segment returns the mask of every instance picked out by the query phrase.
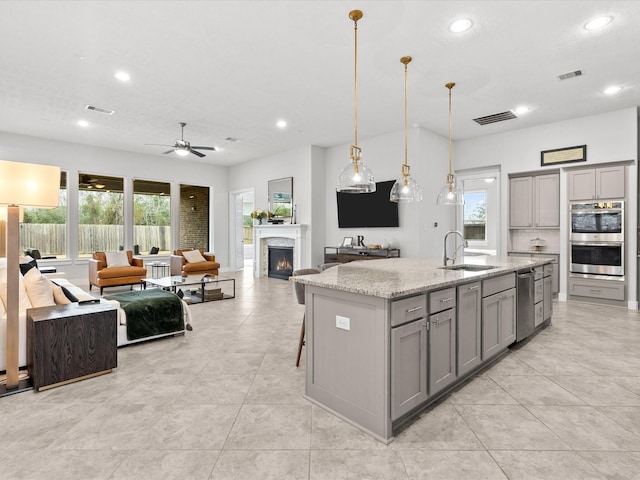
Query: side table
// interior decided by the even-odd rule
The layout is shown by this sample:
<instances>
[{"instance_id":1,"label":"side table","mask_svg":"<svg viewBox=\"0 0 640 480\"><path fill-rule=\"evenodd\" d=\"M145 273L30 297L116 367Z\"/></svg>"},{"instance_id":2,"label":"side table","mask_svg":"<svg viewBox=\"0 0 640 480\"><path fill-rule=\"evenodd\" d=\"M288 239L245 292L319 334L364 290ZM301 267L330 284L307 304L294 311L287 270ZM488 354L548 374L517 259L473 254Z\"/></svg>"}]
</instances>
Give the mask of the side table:
<instances>
[{"instance_id":1,"label":"side table","mask_svg":"<svg viewBox=\"0 0 640 480\"><path fill-rule=\"evenodd\" d=\"M108 303L73 304L27 309L27 365L34 389L39 391L111 372L112 368L117 368L117 309Z\"/></svg>"}]
</instances>

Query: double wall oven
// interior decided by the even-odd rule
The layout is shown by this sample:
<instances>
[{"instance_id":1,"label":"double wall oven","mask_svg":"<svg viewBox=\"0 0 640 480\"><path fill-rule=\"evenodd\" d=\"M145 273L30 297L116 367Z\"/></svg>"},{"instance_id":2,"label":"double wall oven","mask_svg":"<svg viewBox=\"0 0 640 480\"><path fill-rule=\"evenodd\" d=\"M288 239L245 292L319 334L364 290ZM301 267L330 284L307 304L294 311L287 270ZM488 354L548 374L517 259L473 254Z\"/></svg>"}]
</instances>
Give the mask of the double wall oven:
<instances>
[{"instance_id":1,"label":"double wall oven","mask_svg":"<svg viewBox=\"0 0 640 480\"><path fill-rule=\"evenodd\" d=\"M588 274L601 276L624 277L624 201L610 201L605 202L572 203L570 213L571 226L570 239L570 273L575 274Z\"/></svg>"}]
</instances>

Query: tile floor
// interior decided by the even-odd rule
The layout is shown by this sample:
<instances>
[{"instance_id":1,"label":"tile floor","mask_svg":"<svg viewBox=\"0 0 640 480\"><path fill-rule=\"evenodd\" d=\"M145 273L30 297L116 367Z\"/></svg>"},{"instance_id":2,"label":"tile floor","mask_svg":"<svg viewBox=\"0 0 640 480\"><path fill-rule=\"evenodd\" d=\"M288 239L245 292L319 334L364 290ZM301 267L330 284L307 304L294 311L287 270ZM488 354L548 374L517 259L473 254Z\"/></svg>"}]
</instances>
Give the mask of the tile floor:
<instances>
[{"instance_id":1,"label":"tile floor","mask_svg":"<svg viewBox=\"0 0 640 480\"><path fill-rule=\"evenodd\" d=\"M253 279L249 270L237 275L237 298L192 306L195 330L188 335L119 349L119 368L112 374L39 393L27 392L0 399L0 477L4 479L216 479L301 479L324 480L355 479L530 480L640 479L640 316L638 312L583 303L555 303L553 325L473 379L423 415L387 447L303 399L304 370L293 367L303 307L296 304L292 284L283 280Z\"/></svg>"}]
</instances>

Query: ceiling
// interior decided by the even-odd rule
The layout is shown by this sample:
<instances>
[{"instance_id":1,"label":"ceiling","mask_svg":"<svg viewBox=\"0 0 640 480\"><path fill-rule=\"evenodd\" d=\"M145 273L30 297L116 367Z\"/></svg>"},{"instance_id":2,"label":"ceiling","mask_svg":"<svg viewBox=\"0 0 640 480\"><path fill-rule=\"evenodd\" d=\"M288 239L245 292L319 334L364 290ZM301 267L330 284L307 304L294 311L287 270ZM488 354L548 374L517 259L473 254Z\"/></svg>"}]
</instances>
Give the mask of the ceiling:
<instances>
[{"instance_id":1,"label":"ceiling","mask_svg":"<svg viewBox=\"0 0 640 480\"><path fill-rule=\"evenodd\" d=\"M359 138L365 138L403 129L403 56L412 55L408 76L409 123L448 136L447 82L457 82L453 90L453 140L481 136L640 105L640 1L294 1L5 1L0 2L0 131L161 156L168 148L144 144L173 144L180 136L179 122L187 122L184 138L193 144L223 148L200 159L191 154L187 159L228 166L306 145L326 147L353 142L353 23L347 16L352 8L365 12L358 25ZM523 104L532 110L518 118L481 127L472 119L511 110ZM588 20L604 14L613 16L613 22L599 31L586 31L583 27ZM462 16L474 21L471 30L456 35L447 31L451 21ZM613 83L624 87L618 95L603 95L602 90ZM88 104L116 111L110 116L85 110ZM557 75L581 69L583 75L562 82ZM117 70L127 71L132 79L125 84L113 77ZM275 126L279 118L289 122L284 130ZM90 126L82 129L75 123L84 118Z\"/></svg>"}]
</instances>

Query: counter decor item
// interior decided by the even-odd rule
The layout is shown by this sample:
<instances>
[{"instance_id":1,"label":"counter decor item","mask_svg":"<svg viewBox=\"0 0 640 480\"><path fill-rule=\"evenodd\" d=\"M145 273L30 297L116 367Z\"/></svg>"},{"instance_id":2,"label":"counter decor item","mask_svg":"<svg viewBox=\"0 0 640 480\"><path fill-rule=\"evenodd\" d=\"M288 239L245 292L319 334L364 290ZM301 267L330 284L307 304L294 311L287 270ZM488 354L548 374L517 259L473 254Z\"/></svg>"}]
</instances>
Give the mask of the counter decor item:
<instances>
[{"instance_id":1,"label":"counter decor item","mask_svg":"<svg viewBox=\"0 0 640 480\"><path fill-rule=\"evenodd\" d=\"M546 246L546 242L545 240L538 237L535 238L530 240L530 245L535 252L541 252L544 246Z\"/></svg>"}]
</instances>

